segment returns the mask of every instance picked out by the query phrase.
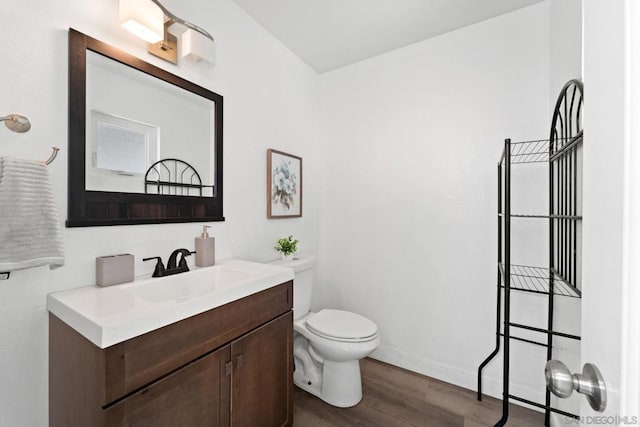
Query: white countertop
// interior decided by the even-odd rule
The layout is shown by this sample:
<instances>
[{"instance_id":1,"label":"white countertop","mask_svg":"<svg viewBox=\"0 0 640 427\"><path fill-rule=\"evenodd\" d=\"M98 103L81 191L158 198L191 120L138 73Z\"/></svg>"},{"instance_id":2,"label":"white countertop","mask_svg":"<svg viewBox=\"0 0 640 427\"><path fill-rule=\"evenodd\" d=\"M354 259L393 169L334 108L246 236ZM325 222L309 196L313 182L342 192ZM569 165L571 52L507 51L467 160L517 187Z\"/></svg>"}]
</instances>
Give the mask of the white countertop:
<instances>
[{"instance_id":1,"label":"white countertop","mask_svg":"<svg viewBox=\"0 0 640 427\"><path fill-rule=\"evenodd\" d=\"M161 278L143 278L130 283L107 287L89 286L61 292L52 293L47 296L47 309L100 348L104 348L234 301L293 279L293 269L279 266L232 259L218 262L215 266L200 268L194 267L191 271Z\"/></svg>"}]
</instances>

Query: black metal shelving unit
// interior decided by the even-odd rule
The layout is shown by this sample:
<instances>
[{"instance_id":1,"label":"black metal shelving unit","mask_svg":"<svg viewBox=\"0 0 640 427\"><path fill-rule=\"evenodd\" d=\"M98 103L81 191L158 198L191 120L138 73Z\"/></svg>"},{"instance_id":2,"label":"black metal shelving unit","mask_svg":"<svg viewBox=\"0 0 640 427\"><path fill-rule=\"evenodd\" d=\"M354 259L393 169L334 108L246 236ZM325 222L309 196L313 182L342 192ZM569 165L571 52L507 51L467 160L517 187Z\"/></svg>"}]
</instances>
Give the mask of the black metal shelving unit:
<instances>
[{"instance_id":1,"label":"black metal shelving unit","mask_svg":"<svg viewBox=\"0 0 640 427\"><path fill-rule=\"evenodd\" d=\"M511 394L509 389L510 369L510 342L514 340L546 348L546 360L552 360L554 337L579 340L579 336L554 330L554 301L556 297L581 298L580 286L581 192L581 166L583 86L579 80L571 80L563 87L555 106L549 139L520 142L505 140L503 152L498 163L498 246L496 332L495 348L479 366L477 398L482 399L482 371L499 352L502 342L503 360L503 391L502 418L494 425L503 427L508 420L510 399L545 410L545 426L549 426L551 412L574 418L578 416L552 407L550 392L545 390L545 403L536 402ZM525 164L537 164L548 168L548 214L521 214L512 212L512 168ZM549 261L546 267L514 264L511 258L512 221L539 220L548 222ZM512 322L511 317L511 291L547 295L547 323L546 328ZM537 333L541 338L537 340L512 335L512 331L525 331Z\"/></svg>"},{"instance_id":2,"label":"black metal shelving unit","mask_svg":"<svg viewBox=\"0 0 640 427\"><path fill-rule=\"evenodd\" d=\"M214 185L203 185L200 175L195 168L188 163L182 160L173 158L166 158L153 163L147 170L145 176L145 194L152 194L190 196L203 196L203 189L211 188L213 193Z\"/></svg>"}]
</instances>

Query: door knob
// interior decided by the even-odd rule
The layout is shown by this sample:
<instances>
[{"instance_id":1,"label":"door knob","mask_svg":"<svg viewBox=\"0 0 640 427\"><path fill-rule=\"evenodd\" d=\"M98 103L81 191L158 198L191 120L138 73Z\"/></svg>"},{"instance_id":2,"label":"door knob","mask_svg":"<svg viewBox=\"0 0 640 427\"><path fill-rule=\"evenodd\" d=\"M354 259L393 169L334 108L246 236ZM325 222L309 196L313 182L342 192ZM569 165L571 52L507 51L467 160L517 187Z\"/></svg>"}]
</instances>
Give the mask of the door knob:
<instances>
[{"instance_id":1,"label":"door knob","mask_svg":"<svg viewBox=\"0 0 640 427\"><path fill-rule=\"evenodd\" d=\"M545 370L545 376L547 387L553 394L561 398L567 398L572 394L573 390L585 395L592 409L600 412L604 411L606 404L606 386L602 375L597 367L590 363L584 364L582 374L572 374L564 363L557 360L551 360L546 363Z\"/></svg>"}]
</instances>

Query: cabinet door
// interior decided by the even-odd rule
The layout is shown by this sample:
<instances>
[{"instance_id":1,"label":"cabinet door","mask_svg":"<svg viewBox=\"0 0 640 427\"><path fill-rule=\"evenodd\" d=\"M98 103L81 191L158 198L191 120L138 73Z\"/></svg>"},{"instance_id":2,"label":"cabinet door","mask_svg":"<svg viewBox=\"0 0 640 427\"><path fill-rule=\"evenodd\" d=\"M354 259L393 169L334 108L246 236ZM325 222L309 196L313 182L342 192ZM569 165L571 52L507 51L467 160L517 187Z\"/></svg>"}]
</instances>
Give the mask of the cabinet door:
<instances>
[{"instance_id":1,"label":"cabinet door","mask_svg":"<svg viewBox=\"0 0 640 427\"><path fill-rule=\"evenodd\" d=\"M230 346L226 346L199 359L104 410L102 426L125 426L129 427L140 426L168 427L185 426L193 427L202 426L229 426L230 384L230 376L226 374L225 365L230 359Z\"/></svg>"},{"instance_id":2,"label":"cabinet door","mask_svg":"<svg viewBox=\"0 0 640 427\"><path fill-rule=\"evenodd\" d=\"M233 427L272 427L292 425L292 401L293 367L292 343L293 337L292 312L288 312L231 344L233 368L232 381L232 400L231 415Z\"/></svg>"}]
</instances>

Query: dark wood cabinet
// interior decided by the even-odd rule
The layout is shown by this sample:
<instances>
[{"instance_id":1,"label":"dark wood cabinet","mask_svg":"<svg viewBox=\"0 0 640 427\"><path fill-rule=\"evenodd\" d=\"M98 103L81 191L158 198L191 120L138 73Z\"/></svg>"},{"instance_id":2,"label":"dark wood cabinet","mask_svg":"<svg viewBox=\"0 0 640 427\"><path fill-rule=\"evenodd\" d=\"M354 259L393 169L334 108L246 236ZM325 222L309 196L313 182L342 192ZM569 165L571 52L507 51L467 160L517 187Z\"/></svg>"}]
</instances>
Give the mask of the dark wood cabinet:
<instances>
[{"instance_id":1,"label":"dark wood cabinet","mask_svg":"<svg viewBox=\"0 0 640 427\"><path fill-rule=\"evenodd\" d=\"M284 405L283 401L292 402L292 355L291 338L293 334L291 312L248 334L230 345L234 367L232 383L232 426L237 427L259 426L264 427L276 427L288 425L292 417L290 404ZM285 347L282 343L288 343Z\"/></svg>"},{"instance_id":2,"label":"dark wood cabinet","mask_svg":"<svg viewBox=\"0 0 640 427\"><path fill-rule=\"evenodd\" d=\"M124 426L288 426L292 425L292 386L293 382L292 349L292 282L288 282L104 349L99 348L54 315L50 313L49 350L49 418L51 427Z\"/></svg>"},{"instance_id":3,"label":"dark wood cabinet","mask_svg":"<svg viewBox=\"0 0 640 427\"><path fill-rule=\"evenodd\" d=\"M162 379L155 382L136 393L112 405L103 411L102 425L109 427L141 427L146 426L163 427L188 426L192 427L219 426L229 425L229 405L230 375L226 375L225 368L230 359L230 346L226 346L184 367Z\"/></svg>"}]
</instances>

